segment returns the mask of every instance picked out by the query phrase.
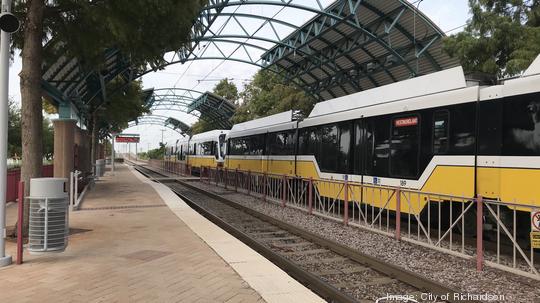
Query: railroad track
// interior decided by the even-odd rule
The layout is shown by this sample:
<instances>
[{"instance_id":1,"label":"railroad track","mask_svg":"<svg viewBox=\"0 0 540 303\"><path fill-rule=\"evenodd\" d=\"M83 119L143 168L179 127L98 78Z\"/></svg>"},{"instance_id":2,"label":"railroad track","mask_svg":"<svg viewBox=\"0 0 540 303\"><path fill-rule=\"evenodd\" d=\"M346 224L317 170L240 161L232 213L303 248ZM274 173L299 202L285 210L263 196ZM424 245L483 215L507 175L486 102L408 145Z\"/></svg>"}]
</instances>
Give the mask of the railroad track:
<instances>
[{"instance_id":1,"label":"railroad track","mask_svg":"<svg viewBox=\"0 0 540 303\"><path fill-rule=\"evenodd\" d=\"M165 179L163 174L142 166L134 165L137 170L152 179L161 179L161 183L167 186L183 199L190 206L216 224L270 260L299 281L330 302L373 302L388 295L414 295L420 303L420 293L428 293L439 296L450 294L448 302L455 302L451 299L455 290L417 274L366 255L362 254L357 251L246 207L227 199L222 195L207 192L188 183L177 180ZM440 300L429 302L446 302Z\"/></svg>"}]
</instances>

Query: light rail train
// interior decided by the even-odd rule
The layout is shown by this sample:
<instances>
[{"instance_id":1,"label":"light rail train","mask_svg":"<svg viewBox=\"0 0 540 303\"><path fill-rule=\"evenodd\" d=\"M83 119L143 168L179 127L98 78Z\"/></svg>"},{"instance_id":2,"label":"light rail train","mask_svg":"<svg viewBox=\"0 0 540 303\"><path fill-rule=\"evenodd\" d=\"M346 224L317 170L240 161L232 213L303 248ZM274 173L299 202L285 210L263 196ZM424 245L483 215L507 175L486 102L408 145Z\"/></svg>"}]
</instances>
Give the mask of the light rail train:
<instances>
[{"instance_id":1,"label":"light rail train","mask_svg":"<svg viewBox=\"0 0 540 303\"><path fill-rule=\"evenodd\" d=\"M190 138L185 137L174 141L169 141L166 145L166 150L165 159L171 161L181 161L191 166L195 171L199 171L201 166L208 167L223 167L226 137L229 131L227 130L213 130L210 131L194 135Z\"/></svg>"},{"instance_id":2,"label":"light rail train","mask_svg":"<svg viewBox=\"0 0 540 303\"><path fill-rule=\"evenodd\" d=\"M296 121L291 111L234 125L230 132L216 131L213 136L216 147L202 148L214 159L208 163L193 157L193 164L215 166L222 160L227 168L326 180L347 180L369 185L398 187L424 192L471 198L480 195L487 198L523 205L535 205L540 208L540 84L540 55L520 77L505 80L496 85L485 85L480 82L468 81L461 67L454 68L330 100L316 104L308 118ZM422 213L429 201L420 198L410 203L419 206L401 211L417 214ZM521 211L518 220L528 220L530 208L517 207ZM377 197L370 197L367 192L362 194L375 205L381 205ZM188 154L202 142L194 136ZM340 193L319 190L320 195L334 197ZM388 206L395 209L395 201Z\"/></svg>"},{"instance_id":3,"label":"light rail train","mask_svg":"<svg viewBox=\"0 0 540 303\"><path fill-rule=\"evenodd\" d=\"M316 104L309 117L301 121L294 121L292 111L235 125L229 134L225 164L228 168L280 174L317 179L349 180L365 184L398 187L425 192L467 197L483 196L487 198L525 205L536 205L540 208L540 87L540 55L522 76L502 81L497 85L483 85L479 82L467 81L462 69L458 67L338 98ZM421 213L428 202L424 197L410 203L419 207L401 208L403 212ZM377 197L366 197L376 205L382 205ZM337 196L335 192L320 192L324 196ZM528 220L528 214L522 213L519 219ZM390 203L389 208L395 207L395 203Z\"/></svg>"}]
</instances>

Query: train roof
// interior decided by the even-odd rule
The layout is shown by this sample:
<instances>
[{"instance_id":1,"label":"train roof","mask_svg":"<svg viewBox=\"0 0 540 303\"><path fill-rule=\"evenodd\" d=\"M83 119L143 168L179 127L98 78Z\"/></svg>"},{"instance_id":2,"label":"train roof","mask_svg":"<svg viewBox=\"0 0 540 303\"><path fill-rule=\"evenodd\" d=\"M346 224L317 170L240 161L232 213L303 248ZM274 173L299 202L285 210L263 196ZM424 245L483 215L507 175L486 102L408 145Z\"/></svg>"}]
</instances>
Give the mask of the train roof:
<instances>
[{"instance_id":1,"label":"train roof","mask_svg":"<svg viewBox=\"0 0 540 303\"><path fill-rule=\"evenodd\" d=\"M427 75L414 78L371 89L326 101L317 103L308 117L312 118L349 110L381 104L433 94L465 88L467 85L462 67L461 66L449 69Z\"/></svg>"},{"instance_id":2,"label":"train roof","mask_svg":"<svg viewBox=\"0 0 540 303\"><path fill-rule=\"evenodd\" d=\"M539 54L536 58L528 68L523 74L523 77L526 77L534 75L540 74L540 56Z\"/></svg>"},{"instance_id":3,"label":"train roof","mask_svg":"<svg viewBox=\"0 0 540 303\"><path fill-rule=\"evenodd\" d=\"M226 135L231 131L227 130L212 130L207 132L201 133L194 135L191 137L191 141L199 141L197 142L206 141L213 141L217 139L219 135L224 134Z\"/></svg>"},{"instance_id":4,"label":"train roof","mask_svg":"<svg viewBox=\"0 0 540 303\"><path fill-rule=\"evenodd\" d=\"M286 129L292 127L296 124L294 112L293 110L288 111L261 118L237 124L232 127L230 134L231 137L237 137L250 135L254 134L263 133L270 131L276 131Z\"/></svg>"}]
</instances>

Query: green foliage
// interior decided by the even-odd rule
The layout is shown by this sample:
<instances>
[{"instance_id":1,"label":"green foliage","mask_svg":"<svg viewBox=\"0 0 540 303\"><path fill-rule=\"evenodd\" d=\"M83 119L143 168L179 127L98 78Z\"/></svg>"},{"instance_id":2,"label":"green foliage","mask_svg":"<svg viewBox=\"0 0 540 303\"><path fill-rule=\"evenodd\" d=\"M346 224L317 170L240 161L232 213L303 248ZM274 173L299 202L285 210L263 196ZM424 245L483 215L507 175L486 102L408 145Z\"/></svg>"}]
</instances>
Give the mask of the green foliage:
<instances>
[{"instance_id":1,"label":"green foliage","mask_svg":"<svg viewBox=\"0 0 540 303\"><path fill-rule=\"evenodd\" d=\"M237 103L239 96L238 89L234 83L229 81L226 77L217 83L212 92L218 95L235 104L237 104Z\"/></svg>"},{"instance_id":2,"label":"green foliage","mask_svg":"<svg viewBox=\"0 0 540 303\"><path fill-rule=\"evenodd\" d=\"M298 110L302 115L307 116L317 101L311 97L306 95L300 88L288 84L278 75L269 71L261 70L255 74L252 81L245 87L244 91L240 94L243 102L233 117L233 122L238 123L290 110Z\"/></svg>"},{"instance_id":3,"label":"green foliage","mask_svg":"<svg viewBox=\"0 0 540 303\"><path fill-rule=\"evenodd\" d=\"M164 53L177 49L189 40L189 34L193 21L206 1L202 0L97 0L91 1L69 0L46 1L44 24L45 29L44 38L50 37L57 42L58 51L77 57L86 68L98 70L98 65L103 64L104 51L110 49L119 49L125 57L130 58L132 64L139 66L150 64L153 68L161 64ZM28 4L27 0L14 0L14 11L24 20ZM24 30L20 30L15 40L17 48L22 48Z\"/></svg>"},{"instance_id":4,"label":"green foliage","mask_svg":"<svg viewBox=\"0 0 540 303\"><path fill-rule=\"evenodd\" d=\"M160 147L156 149L149 150L149 151L145 153L141 153L141 158L146 159L163 159L165 154L165 144L164 144L160 142Z\"/></svg>"},{"instance_id":5,"label":"green foliage","mask_svg":"<svg viewBox=\"0 0 540 303\"><path fill-rule=\"evenodd\" d=\"M449 55L459 58L466 72L479 71L498 75L500 77L519 74L527 68L540 52L540 0L469 0L469 5L473 16L468 22L464 31L445 39L445 50Z\"/></svg>"},{"instance_id":6,"label":"green foliage","mask_svg":"<svg viewBox=\"0 0 540 303\"><path fill-rule=\"evenodd\" d=\"M197 134L201 133L215 129L215 127L207 121L199 119L198 121L194 123L191 127L192 134Z\"/></svg>"},{"instance_id":7,"label":"green foliage","mask_svg":"<svg viewBox=\"0 0 540 303\"><path fill-rule=\"evenodd\" d=\"M16 105L14 101L10 99L8 102L8 157L13 157L17 156L19 159L21 156L21 115L20 108Z\"/></svg>"},{"instance_id":8,"label":"green foliage","mask_svg":"<svg viewBox=\"0 0 540 303\"><path fill-rule=\"evenodd\" d=\"M43 122L43 155L47 160L51 160L53 158L54 150L54 130L53 125L49 119L44 117Z\"/></svg>"},{"instance_id":9,"label":"green foliage","mask_svg":"<svg viewBox=\"0 0 540 303\"><path fill-rule=\"evenodd\" d=\"M97 119L96 124L98 132L102 138L112 132L120 132L128 126L128 122L133 120L142 115L149 112L144 103L142 91L142 81L135 81L125 84L122 79L117 78L109 83L107 86L107 93L108 99L104 105L97 111Z\"/></svg>"},{"instance_id":10,"label":"green foliage","mask_svg":"<svg viewBox=\"0 0 540 303\"><path fill-rule=\"evenodd\" d=\"M21 128L21 113L20 109L13 100L9 100L8 105L8 157L13 158L20 158L22 153ZM48 118L43 118L43 148L44 156L47 160L51 160L52 158L54 146L54 131L52 123Z\"/></svg>"}]
</instances>

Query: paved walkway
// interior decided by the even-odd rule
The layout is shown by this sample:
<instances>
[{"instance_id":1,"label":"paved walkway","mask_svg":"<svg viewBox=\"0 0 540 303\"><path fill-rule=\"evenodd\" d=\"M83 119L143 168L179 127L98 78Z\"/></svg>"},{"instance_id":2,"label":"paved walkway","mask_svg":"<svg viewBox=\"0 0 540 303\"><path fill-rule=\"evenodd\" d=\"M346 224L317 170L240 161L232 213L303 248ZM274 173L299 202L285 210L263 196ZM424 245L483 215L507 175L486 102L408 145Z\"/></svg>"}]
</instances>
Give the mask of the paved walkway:
<instances>
[{"instance_id":1,"label":"paved walkway","mask_svg":"<svg viewBox=\"0 0 540 303\"><path fill-rule=\"evenodd\" d=\"M83 204L83 210L71 213L71 227L79 232L71 236L69 245L65 253L36 256L25 254L25 265L0 268L0 302L204 302L264 302L260 295L249 286L238 274L167 207L151 186L138 179L124 166L118 165L115 176L107 176L97 183L96 188L89 192ZM8 243L8 253L15 257L15 243Z\"/></svg>"}]
</instances>

